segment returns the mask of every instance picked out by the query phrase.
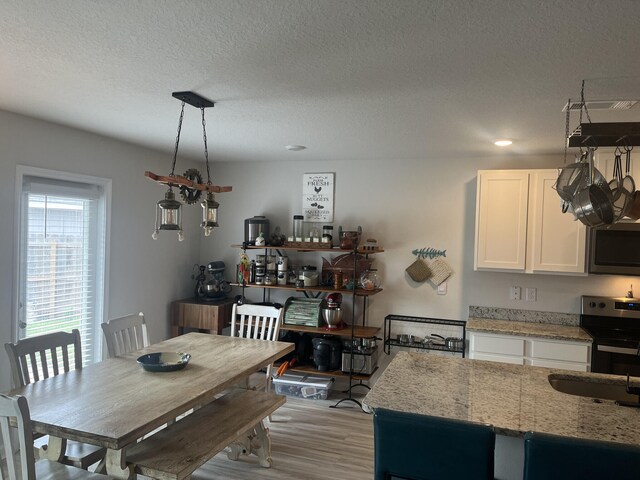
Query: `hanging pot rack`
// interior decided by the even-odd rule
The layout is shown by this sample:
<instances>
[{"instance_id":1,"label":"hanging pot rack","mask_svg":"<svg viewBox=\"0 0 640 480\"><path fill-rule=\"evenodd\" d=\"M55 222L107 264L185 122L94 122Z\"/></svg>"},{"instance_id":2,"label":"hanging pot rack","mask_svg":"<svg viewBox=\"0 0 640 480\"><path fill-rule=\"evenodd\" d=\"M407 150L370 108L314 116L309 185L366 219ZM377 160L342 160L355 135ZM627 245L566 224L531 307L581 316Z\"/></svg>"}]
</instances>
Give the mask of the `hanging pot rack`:
<instances>
[{"instance_id":1,"label":"hanging pot rack","mask_svg":"<svg viewBox=\"0 0 640 480\"><path fill-rule=\"evenodd\" d=\"M567 147L590 147L594 148L601 147L628 147L640 145L640 122L608 122L606 123L582 123L568 136L567 143Z\"/></svg>"}]
</instances>

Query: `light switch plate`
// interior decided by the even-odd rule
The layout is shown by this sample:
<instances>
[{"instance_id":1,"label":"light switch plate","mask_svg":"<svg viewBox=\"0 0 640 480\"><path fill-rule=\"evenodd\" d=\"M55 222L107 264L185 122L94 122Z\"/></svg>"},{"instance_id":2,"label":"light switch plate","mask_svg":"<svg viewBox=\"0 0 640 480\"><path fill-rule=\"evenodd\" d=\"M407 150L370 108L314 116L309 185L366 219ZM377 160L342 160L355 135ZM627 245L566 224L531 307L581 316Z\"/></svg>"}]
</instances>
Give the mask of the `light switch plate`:
<instances>
[{"instance_id":1,"label":"light switch plate","mask_svg":"<svg viewBox=\"0 0 640 480\"><path fill-rule=\"evenodd\" d=\"M440 295L446 295L447 293L447 281L443 282L437 287L437 294Z\"/></svg>"}]
</instances>

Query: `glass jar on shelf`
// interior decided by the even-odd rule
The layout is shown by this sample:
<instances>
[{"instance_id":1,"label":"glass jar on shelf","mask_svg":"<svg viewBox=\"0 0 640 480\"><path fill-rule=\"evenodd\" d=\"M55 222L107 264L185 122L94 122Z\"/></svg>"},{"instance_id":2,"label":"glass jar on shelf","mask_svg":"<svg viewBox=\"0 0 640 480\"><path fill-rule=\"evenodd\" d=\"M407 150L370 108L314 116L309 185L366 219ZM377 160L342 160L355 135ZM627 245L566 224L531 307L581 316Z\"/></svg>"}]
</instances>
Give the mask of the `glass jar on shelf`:
<instances>
[{"instance_id":1,"label":"glass jar on shelf","mask_svg":"<svg viewBox=\"0 0 640 480\"><path fill-rule=\"evenodd\" d=\"M303 280L304 287L315 286L319 286L319 274L317 270L317 267L309 265L304 265L299 275L299 280Z\"/></svg>"},{"instance_id":2,"label":"glass jar on shelf","mask_svg":"<svg viewBox=\"0 0 640 480\"><path fill-rule=\"evenodd\" d=\"M359 283L359 287L365 290L374 290L380 287L380 280L376 270L374 269L370 269L363 272L360 277Z\"/></svg>"}]
</instances>

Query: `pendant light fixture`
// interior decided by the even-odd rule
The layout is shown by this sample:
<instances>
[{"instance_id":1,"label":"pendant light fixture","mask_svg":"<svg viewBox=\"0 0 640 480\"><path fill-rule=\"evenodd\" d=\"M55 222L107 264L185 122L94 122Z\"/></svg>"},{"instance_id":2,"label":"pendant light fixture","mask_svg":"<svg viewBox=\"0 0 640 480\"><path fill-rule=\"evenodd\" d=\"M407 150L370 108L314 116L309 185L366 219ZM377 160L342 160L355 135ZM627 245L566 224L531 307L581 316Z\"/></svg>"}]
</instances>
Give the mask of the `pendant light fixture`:
<instances>
[{"instance_id":1,"label":"pendant light fixture","mask_svg":"<svg viewBox=\"0 0 640 480\"><path fill-rule=\"evenodd\" d=\"M175 198L174 187L178 187L185 204L195 204L204 191L207 197L201 202L202 212L202 220L201 225L206 236L210 236L214 227L218 227L217 218L219 205L213 193L228 192L232 190L232 186L213 186L211 181L206 132L205 108L214 107L214 102L192 92L174 92L172 96L182 101L171 171L169 176L160 176L148 171L144 175L157 182L168 186L165 197L156 204L156 213L155 228L152 237L157 240L160 230L178 230L178 241L184 240L184 235L182 227L182 204ZM207 174L207 183L203 185L200 173L197 169L189 169L181 176L175 175L175 169L184 114L185 102L201 110L205 159Z\"/></svg>"}]
</instances>

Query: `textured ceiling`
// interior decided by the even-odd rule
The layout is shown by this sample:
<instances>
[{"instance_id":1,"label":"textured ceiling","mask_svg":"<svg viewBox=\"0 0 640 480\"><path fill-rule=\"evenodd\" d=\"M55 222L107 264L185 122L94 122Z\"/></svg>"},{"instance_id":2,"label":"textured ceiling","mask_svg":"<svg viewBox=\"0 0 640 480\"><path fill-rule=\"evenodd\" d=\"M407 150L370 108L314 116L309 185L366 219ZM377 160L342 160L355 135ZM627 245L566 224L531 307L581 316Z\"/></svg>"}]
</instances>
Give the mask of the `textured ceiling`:
<instances>
[{"instance_id":1,"label":"textured ceiling","mask_svg":"<svg viewBox=\"0 0 640 480\"><path fill-rule=\"evenodd\" d=\"M581 80L586 79L586 98L640 97L640 1L634 0L206 0L194 1L131 0L0 0L0 109L28 115L172 152L180 105L170 92L190 89L217 102L206 114L210 156L214 160L277 160L297 158L315 160L428 158L493 154L498 149L491 142L500 136L514 139L513 153L562 152L565 123L562 107L568 98L579 98ZM187 107L180 153L203 157L199 110ZM592 111L592 120L640 121L640 105L629 111L606 115ZM305 144L309 149L295 153L284 150L285 144Z\"/></svg>"}]
</instances>

